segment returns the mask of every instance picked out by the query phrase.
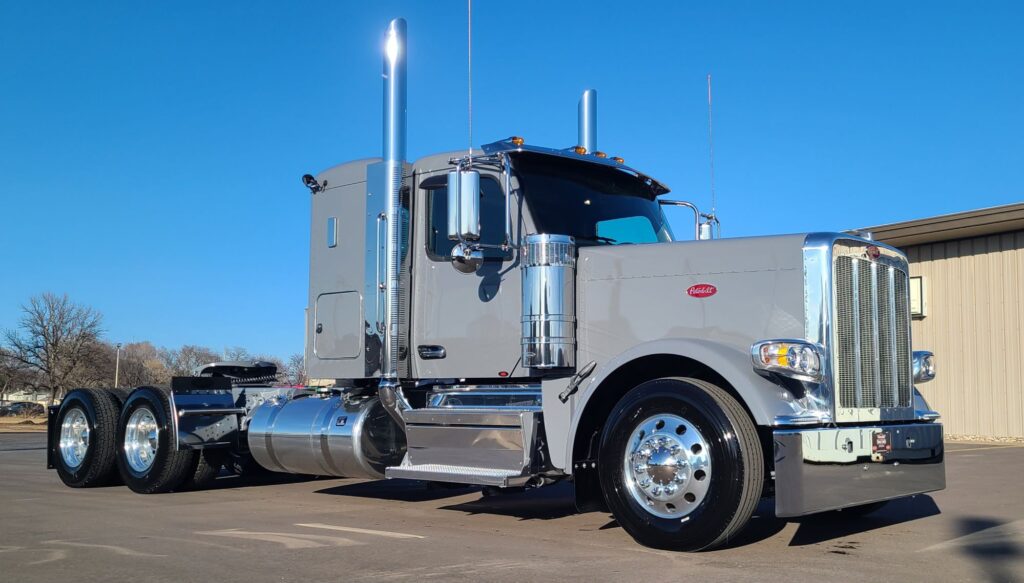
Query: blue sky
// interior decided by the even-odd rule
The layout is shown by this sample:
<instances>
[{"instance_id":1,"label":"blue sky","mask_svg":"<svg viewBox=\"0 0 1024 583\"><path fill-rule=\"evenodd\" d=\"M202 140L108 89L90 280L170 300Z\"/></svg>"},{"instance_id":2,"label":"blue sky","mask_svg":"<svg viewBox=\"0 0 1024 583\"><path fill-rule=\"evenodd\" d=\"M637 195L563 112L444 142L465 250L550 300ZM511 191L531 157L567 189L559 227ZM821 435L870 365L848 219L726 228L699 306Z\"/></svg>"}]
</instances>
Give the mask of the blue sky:
<instances>
[{"instance_id":1,"label":"blue sky","mask_svg":"<svg viewBox=\"0 0 1024 583\"><path fill-rule=\"evenodd\" d=\"M307 284L309 197L298 177L346 160L377 155L380 149L380 36L389 17L404 16L410 24L409 155L414 157L466 146L466 2L185 2L167 3L3 2L0 13L0 329L16 325L20 304L39 291L63 292L104 312L109 340L236 346L283 356L302 350ZM705 74L714 74L717 205L726 236L847 229L1024 200L1024 9L1019 3L905 2L760 3L479 1L474 4L474 141L478 144L517 134L536 144L563 147L575 144L575 106L583 88L599 89L599 147L669 184L676 196L709 206Z\"/></svg>"}]
</instances>

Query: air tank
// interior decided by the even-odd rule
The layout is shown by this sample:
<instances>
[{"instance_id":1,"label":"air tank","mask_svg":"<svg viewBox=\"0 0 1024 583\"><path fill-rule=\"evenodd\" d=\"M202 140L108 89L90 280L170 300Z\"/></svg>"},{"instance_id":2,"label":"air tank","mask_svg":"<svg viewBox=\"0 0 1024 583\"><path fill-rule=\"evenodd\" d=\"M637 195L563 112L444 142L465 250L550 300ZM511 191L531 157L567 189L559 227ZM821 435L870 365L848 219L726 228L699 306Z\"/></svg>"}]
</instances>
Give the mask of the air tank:
<instances>
[{"instance_id":1,"label":"air tank","mask_svg":"<svg viewBox=\"0 0 1024 583\"><path fill-rule=\"evenodd\" d=\"M547 234L526 235L522 251L522 363L524 367L535 369L558 369L575 367L575 277L576 249L573 237L565 235Z\"/></svg>"}]
</instances>

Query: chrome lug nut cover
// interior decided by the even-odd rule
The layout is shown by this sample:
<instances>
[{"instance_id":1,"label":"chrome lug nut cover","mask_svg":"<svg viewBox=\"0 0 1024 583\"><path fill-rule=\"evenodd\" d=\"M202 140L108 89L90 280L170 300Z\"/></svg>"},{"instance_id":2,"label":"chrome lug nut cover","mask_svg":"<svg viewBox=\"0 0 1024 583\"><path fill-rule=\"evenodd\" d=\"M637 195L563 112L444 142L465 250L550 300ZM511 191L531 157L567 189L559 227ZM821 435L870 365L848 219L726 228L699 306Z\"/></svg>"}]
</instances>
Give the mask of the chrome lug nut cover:
<instances>
[{"instance_id":1,"label":"chrome lug nut cover","mask_svg":"<svg viewBox=\"0 0 1024 583\"><path fill-rule=\"evenodd\" d=\"M84 411L77 406L68 411L61 424L59 449L62 460L69 469L74 470L81 466L87 454L90 442L90 428Z\"/></svg>"},{"instance_id":2,"label":"chrome lug nut cover","mask_svg":"<svg viewBox=\"0 0 1024 583\"><path fill-rule=\"evenodd\" d=\"M144 473L151 467L156 457L158 442L158 425L152 411L146 407L141 407L132 413L125 428L125 440L123 445L127 462L132 470L139 473Z\"/></svg>"},{"instance_id":3,"label":"chrome lug nut cover","mask_svg":"<svg viewBox=\"0 0 1024 583\"><path fill-rule=\"evenodd\" d=\"M638 504L653 515L664 518L681 518L696 509L706 496L711 478L711 465L708 442L695 426L680 416L669 414L660 414L651 417L638 424L628 440L623 462L623 471L627 489Z\"/></svg>"}]
</instances>

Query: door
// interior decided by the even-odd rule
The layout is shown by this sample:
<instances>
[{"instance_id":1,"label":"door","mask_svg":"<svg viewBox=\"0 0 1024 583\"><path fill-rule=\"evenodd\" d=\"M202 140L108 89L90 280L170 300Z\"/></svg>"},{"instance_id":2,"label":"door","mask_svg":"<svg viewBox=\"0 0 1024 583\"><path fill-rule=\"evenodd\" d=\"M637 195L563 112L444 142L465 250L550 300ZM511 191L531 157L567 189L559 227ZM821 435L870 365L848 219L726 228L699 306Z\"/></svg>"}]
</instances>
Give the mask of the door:
<instances>
[{"instance_id":1,"label":"door","mask_svg":"<svg viewBox=\"0 0 1024 583\"><path fill-rule=\"evenodd\" d=\"M517 261L518 251L519 215L515 196L512 202L513 241L510 250L484 249L484 263L477 272L469 274L458 272L452 267L450 257L454 242L447 239L447 191L444 178L446 170L417 174L417 200L416 259L414 263L411 345L417 378L497 378L512 373L520 357L521 276ZM500 174L481 171L481 243L499 245L505 239L505 198Z\"/></svg>"}]
</instances>

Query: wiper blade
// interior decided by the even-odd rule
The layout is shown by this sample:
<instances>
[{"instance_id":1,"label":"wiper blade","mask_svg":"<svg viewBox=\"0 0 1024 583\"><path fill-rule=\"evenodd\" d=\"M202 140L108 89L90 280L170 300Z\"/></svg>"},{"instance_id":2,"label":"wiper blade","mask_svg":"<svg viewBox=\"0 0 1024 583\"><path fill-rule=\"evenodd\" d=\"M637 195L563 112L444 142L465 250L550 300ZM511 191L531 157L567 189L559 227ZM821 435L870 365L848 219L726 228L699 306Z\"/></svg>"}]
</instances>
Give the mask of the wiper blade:
<instances>
[{"instance_id":1,"label":"wiper blade","mask_svg":"<svg viewBox=\"0 0 1024 583\"><path fill-rule=\"evenodd\" d=\"M589 237L583 236L577 236L573 235L574 239L578 241L588 241L598 243L618 244L617 240L612 238L600 236Z\"/></svg>"}]
</instances>

